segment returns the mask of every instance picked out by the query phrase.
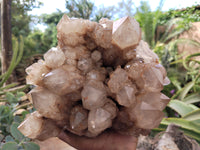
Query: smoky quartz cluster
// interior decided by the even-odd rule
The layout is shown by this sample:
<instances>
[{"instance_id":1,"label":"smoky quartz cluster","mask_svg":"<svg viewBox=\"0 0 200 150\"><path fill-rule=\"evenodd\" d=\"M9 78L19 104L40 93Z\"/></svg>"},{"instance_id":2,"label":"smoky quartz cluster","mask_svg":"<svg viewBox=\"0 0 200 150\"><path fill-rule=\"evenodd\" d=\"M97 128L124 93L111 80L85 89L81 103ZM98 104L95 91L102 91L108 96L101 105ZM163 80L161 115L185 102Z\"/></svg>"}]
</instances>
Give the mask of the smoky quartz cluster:
<instances>
[{"instance_id":1,"label":"smoky quartz cluster","mask_svg":"<svg viewBox=\"0 0 200 150\"><path fill-rule=\"evenodd\" d=\"M158 56L149 48L148 44L141 39L141 30L137 21L131 17L126 17L113 21L103 18L98 23L87 20L70 18L65 14L57 25L57 30L58 46L51 49L44 54L44 60L40 60L27 68L27 84L31 84L36 86L28 94L29 99L33 104L36 110L25 119L18 128L24 135L30 138L43 140L53 136L57 136L61 130L67 130L73 133L81 136L94 137L98 135L108 128L121 133L136 136L140 134L146 134L150 130L158 126L164 116L163 110L169 102L169 98L161 93L163 86L169 84L165 68L159 62Z\"/></svg>"}]
</instances>

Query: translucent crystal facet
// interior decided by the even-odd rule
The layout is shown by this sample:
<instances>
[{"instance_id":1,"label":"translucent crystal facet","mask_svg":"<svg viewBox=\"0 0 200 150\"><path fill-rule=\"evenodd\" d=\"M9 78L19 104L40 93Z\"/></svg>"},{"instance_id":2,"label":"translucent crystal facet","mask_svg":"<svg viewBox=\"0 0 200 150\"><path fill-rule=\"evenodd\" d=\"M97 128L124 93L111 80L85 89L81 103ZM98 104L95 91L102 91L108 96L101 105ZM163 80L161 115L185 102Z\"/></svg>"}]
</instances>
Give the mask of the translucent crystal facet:
<instances>
[{"instance_id":1,"label":"translucent crystal facet","mask_svg":"<svg viewBox=\"0 0 200 150\"><path fill-rule=\"evenodd\" d=\"M131 79L135 81L139 78L141 78L141 76L145 66L142 62L138 61L136 62L132 62L126 65L125 67L126 71L127 69L128 75Z\"/></svg>"},{"instance_id":2,"label":"translucent crystal facet","mask_svg":"<svg viewBox=\"0 0 200 150\"><path fill-rule=\"evenodd\" d=\"M88 130L92 133L99 133L101 132L112 125L112 123L111 116L112 116L109 112L102 108L96 108L98 109L94 109L89 112L88 123Z\"/></svg>"},{"instance_id":3,"label":"translucent crystal facet","mask_svg":"<svg viewBox=\"0 0 200 150\"><path fill-rule=\"evenodd\" d=\"M110 79L108 82L108 85L111 91L111 92L115 93L119 92L119 91L125 84L128 80L128 76L127 72L123 69L122 68L118 68L111 74Z\"/></svg>"},{"instance_id":4,"label":"translucent crystal facet","mask_svg":"<svg viewBox=\"0 0 200 150\"><path fill-rule=\"evenodd\" d=\"M169 102L170 99L166 96L163 94L159 92L154 93L150 92L146 92L148 93L141 93L141 94L137 96L138 101L144 101L146 103L151 105L157 109L161 111L164 110L164 109Z\"/></svg>"},{"instance_id":5,"label":"translucent crystal facet","mask_svg":"<svg viewBox=\"0 0 200 150\"><path fill-rule=\"evenodd\" d=\"M72 109L70 116L70 125L73 130L80 131L85 130L88 126L88 111L81 106L76 106L73 108Z\"/></svg>"},{"instance_id":6,"label":"translucent crystal facet","mask_svg":"<svg viewBox=\"0 0 200 150\"><path fill-rule=\"evenodd\" d=\"M58 41L58 45L62 47L67 45L69 46L73 46L73 47L79 44L84 44L85 42L83 35L86 34L87 31L89 31L93 30L95 23L90 23L89 25L87 20L77 19L71 19L66 15L64 15L58 24L57 27L58 35L57 33Z\"/></svg>"},{"instance_id":7,"label":"translucent crystal facet","mask_svg":"<svg viewBox=\"0 0 200 150\"><path fill-rule=\"evenodd\" d=\"M129 112L132 120L135 121L136 126L140 128L147 129L152 129L158 127L158 125L159 125L161 121L164 116L164 113L153 106L143 101L140 101L135 107L132 111Z\"/></svg>"},{"instance_id":8,"label":"translucent crystal facet","mask_svg":"<svg viewBox=\"0 0 200 150\"><path fill-rule=\"evenodd\" d=\"M89 80L95 80L100 81L104 81L105 77L105 76L104 72L100 72L100 70L92 70L87 74L86 78Z\"/></svg>"},{"instance_id":9,"label":"translucent crystal facet","mask_svg":"<svg viewBox=\"0 0 200 150\"><path fill-rule=\"evenodd\" d=\"M51 48L48 52L47 51L44 55L45 64L50 68L55 68L59 67L64 64L65 60L65 56L62 50L52 47L54 48Z\"/></svg>"},{"instance_id":10,"label":"translucent crystal facet","mask_svg":"<svg viewBox=\"0 0 200 150\"><path fill-rule=\"evenodd\" d=\"M27 83L27 84L40 85L42 84L41 81L43 78L50 70L45 64L44 61L40 60L38 62L33 64L27 68L26 67L26 72L28 75L26 79Z\"/></svg>"},{"instance_id":11,"label":"translucent crystal facet","mask_svg":"<svg viewBox=\"0 0 200 150\"><path fill-rule=\"evenodd\" d=\"M94 31L96 32L93 32L92 36L94 39L97 45L98 45L104 48L108 48L112 46L111 44L112 32L113 21L103 18L98 22L100 23L96 26Z\"/></svg>"},{"instance_id":12,"label":"translucent crystal facet","mask_svg":"<svg viewBox=\"0 0 200 150\"><path fill-rule=\"evenodd\" d=\"M96 62L98 62L101 58L102 57L100 52L99 51L95 51L91 54L91 58Z\"/></svg>"},{"instance_id":13,"label":"translucent crystal facet","mask_svg":"<svg viewBox=\"0 0 200 150\"><path fill-rule=\"evenodd\" d=\"M150 49L147 43L142 40L141 40L139 44L136 49L136 57L138 58L142 58L145 63L159 62L158 61L159 59L157 55L151 50Z\"/></svg>"},{"instance_id":14,"label":"translucent crystal facet","mask_svg":"<svg viewBox=\"0 0 200 150\"><path fill-rule=\"evenodd\" d=\"M25 119L21 124L22 125L18 126L18 130L23 133L26 137L32 138L36 138L40 140L45 140L51 137L55 137L56 136L60 133L61 129L59 129L53 121L49 119L44 119L41 114L40 114L36 111L27 116Z\"/></svg>"},{"instance_id":15,"label":"translucent crystal facet","mask_svg":"<svg viewBox=\"0 0 200 150\"><path fill-rule=\"evenodd\" d=\"M81 88L83 85L84 79L79 73L76 69L76 68L71 67L67 65L63 66L54 70L53 70L47 74L45 76L43 80L44 85L51 91L60 95L64 95L77 90Z\"/></svg>"},{"instance_id":16,"label":"translucent crystal facet","mask_svg":"<svg viewBox=\"0 0 200 150\"><path fill-rule=\"evenodd\" d=\"M55 120L59 120L63 119L63 116L61 114L60 107L58 107L63 105L63 103L61 97L55 94L44 88L40 87L36 87L36 88L32 90L29 94L30 95L33 102L34 107L35 107L40 114L48 118L55 119Z\"/></svg>"},{"instance_id":17,"label":"translucent crystal facet","mask_svg":"<svg viewBox=\"0 0 200 150\"><path fill-rule=\"evenodd\" d=\"M144 83L144 89L148 90L149 91L155 92L157 91L161 91L163 88L163 81L164 81L162 72L159 70L160 69L154 66L146 66L143 72L142 71L142 75L141 77ZM153 81L155 82L152 82Z\"/></svg>"},{"instance_id":18,"label":"translucent crystal facet","mask_svg":"<svg viewBox=\"0 0 200 150\"><path fill-rule=\"evenodd\" d=\"M141 31L138 22L133 18L129 17L125 17L118 20L113 23L112 38L112 43L116 45L121 49L133 48L133 47L137 46L141 38Z\"/></svg>"},{"instance_id":19,"label":"translucent crystal facet","mask_svg":"<svg viewBox=\"0 0 200 150\"><path fill-rule=\"evenodd\" d=\"M79 60L78 63L78 68L82 71L86 73L90 71L91 70L93 66L92 61L92 59L83 58Z\"/></svg>"},{"instance_id":20,"label":"translucent crystal facet","mask_svg":"<svg viewBox=\"0 0 200 150\"><path fill-rule=\"evenodd\" d=\"M42 130L42 128L44 121L42 118L42 114L41 116L37 111L35 112L34 112L27 117L21 124L18 128L19 131L23 133L26 137L33 138L35 138L39 135Z\"/></svg>"},{"instance_id":21,"label":"translucent crystal facet","mask_svg":"<svg viewBox=\"0 0 200 150\"><path fill-rule=\"evenodd\" d=\"M99 81L92 80L88 82L84 87L81 93L82 97L82 99L83 107L87 109L92 110L92 109L100 107L104 105L106 101L106 89L103 83Z\"/></svg>"},{"instance_id":22,"label":"translucent crystal facet","mask_svg":"<svg viewBox=\"0 0 200 150\"><path fill-rule=\"evenodd\" d=\"M136 101L135 95L136 91L137 91L135 86L133 85L125 85L117 94L116 101L117 99L117 101L120 105L128 107L134 104Z\"/></svg>"}]
</instances>

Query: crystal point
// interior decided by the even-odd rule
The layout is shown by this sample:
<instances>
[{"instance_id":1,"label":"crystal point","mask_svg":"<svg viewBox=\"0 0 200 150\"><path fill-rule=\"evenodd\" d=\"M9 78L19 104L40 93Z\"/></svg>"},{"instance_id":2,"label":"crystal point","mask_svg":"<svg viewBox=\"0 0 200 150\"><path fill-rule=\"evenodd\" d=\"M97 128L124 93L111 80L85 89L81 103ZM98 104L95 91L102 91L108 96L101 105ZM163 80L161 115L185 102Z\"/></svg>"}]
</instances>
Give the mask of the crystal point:
<instances>
[{"instance_id":1,"label":"crystal point","mask_svg":"<svg viewBox=\"0 0 200 150\"><path fill-rule=\"evenodd\" d=\"M81 131L87 129L88 125L88 111L83 108L84 107L78 106L74 106L76 107L72 108L70 118L70 125L73 130L77 131Z\"/></svg>"},{"instance_id":2,"label":"crystal point","mask_svg":"<svg viewBox=\"0 0 200 150\"><path fill-rule=\"evenodd\" d=\"M39 60L38 62L33 64L27 68L26 67L26 72L28 75L26 79L27 84L40 85L43 83L41 82L43 78L50 70L45 64L43 60Z\"/></svg>"},{"instance_id":3,"label":"crystal point","mask_svg":"<svg viewBox=\"0 0 200 150\"><path fill-rule=\"evenodd\" d=\"M115 93L119 92L119 91L124 85L128 80L128 76L127 72L123 69L121 68L117 68L110 76L110 80L108 82L108 87L110 88L111 92Z\"/></svg>"},{"instance_id":4,"label":"crystal point","mask_svg":"<svg viewBox=\"0 0 200 150\"><path fill-rule=\"evenodd\" d=\"M55 68L59 67L64 64L65 60L65 56L62 50L52 47L54 48L51 48L48 52L47 51L44 55L45 64L50 68Z\"/></svg>"},{"instance_id":5,"label":"crystal point","mask_svg":"<svg viewBox=\"0 0 200 150\"><path fill-rule=\"evenodd\" d=\"M125 17L118 20L113 23L112 38L112 43L119 47L122 50L129 48L133 48L133 47L137 46L141 38L141 31L139 25L139 23L133 18L129 17Z\"/></svg>"},{"instance_id":6,"label":"crystal point","mask_svg":"<svg viewBox=\"0 0 200 150\"><path fill-rule=\"evenodd\" d=\"M111 117L112 115L107 111L101 108L96 108L98 109L94 109L89 112L88 123L88 130L92 133L100 133L107 128L111 126L112 122Z\"/></svg>"},{"instance_id":7,"label":"crystal point","mask_svg":"<svg viewBox=\"0 0 200 150\"><path fill-rule=\"evenodd\" d=\"M40 114L48 118L49 118L57 120L61 120L63 119L63 115L61 115L61 112L59 106L60 104L62 107L63 103L61 97L52 93L48 90L44 88L40 87L37 87L35 88L29 92L29 94L33 102L34 107L35 107Z\"/></svg>"},{"instance_id":8,"label":"crystal point","mask_svg":"<svg viewBox=\"0 0 200 150\"><path fill-rule=\"evenodd\" d=\"M54 70L53 70L47 74L45 76L43 80L44 86L48 88L51 91L60 95L64 95L70 93L79 89L83 86L84 79L79 73L77 69L71 66L67 65L63 66Z\"/></svg>"},{"instance_id":9,"label":"crystal point","mask_svg":"<svg viewBox=\"0 0 200 150\"><path fill-rule=\"evenodd\" d=\"M117 94L116 101L117 99L117 101L120 105L128 107L134 104L136 101L135 95L136 91L137 91L135 86L133 85L125 85Z\"/></svg>"},{"instance_id":10,"label":"crystal point","mask_svg":"<svg viewBox=\"0 0 200 150\"><path fill-rule=\"evenodd\" d=\"M159 125L161 121L164 116L164 113L161 111L157 109L153 106L145 102L142 101L136 105L132 112L130 112L131 119L135 122L137 127L145 129L152 129L158 127L158 125Z\"/></svg>"},{"instance_id":11,"label":"crystal point","mask_svg":"<svg viewBox=\"0 0 200 150\"><path fill-rule=\"evenodd\" d=\"M106 89L103 83L99 81L91 80L84 86L84 87L81 93L82 97L82 99L83 107L87 109L92 110L92 109L100 107L104 105L106 101Z\"/></svg>"}]
</instances>

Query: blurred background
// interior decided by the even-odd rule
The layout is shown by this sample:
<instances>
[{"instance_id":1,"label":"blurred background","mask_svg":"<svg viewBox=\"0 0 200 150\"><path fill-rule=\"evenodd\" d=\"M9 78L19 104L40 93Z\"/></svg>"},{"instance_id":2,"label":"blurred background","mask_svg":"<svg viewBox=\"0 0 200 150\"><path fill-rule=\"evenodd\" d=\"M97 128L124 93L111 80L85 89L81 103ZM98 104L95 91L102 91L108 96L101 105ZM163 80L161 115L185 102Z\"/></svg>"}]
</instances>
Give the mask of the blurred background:
<instances>
[{"instance_id":1,"label":"blurred background","mask_svg":"<svg viewBox=\"0 0 200 150\"><path fill-rule=\"evenodd\" d=\"M98 22L102 18L107 18L115 20L128 15L135 18L140 24L142 31L142 39L146 41L152 50L158 55L163 66L166 68L171 84L164 88L163 93L172 99L165 110L166 118L164 118L159 127L151 132L152 138L158 133L165 131L168 125L172 123L179 125L184 134L194 139L199 143L200 141L200 0L117 0L113 1L103 0L58 0L54 1L46 0L1 0L1 54L0 99L0 136L1 146L6 143L14 143L26 150L26 143L33 146L36 150L38 147L28 139L24 137L17 131L17 127L27 114L34 111L34 109L28 100L25 94L31 88L25 82L26 75L25 68L43 57L41 56L52 47L57 46L57 33L56 26L64 13L70 17L83 18Z\"/></svg>"}]
</instances>

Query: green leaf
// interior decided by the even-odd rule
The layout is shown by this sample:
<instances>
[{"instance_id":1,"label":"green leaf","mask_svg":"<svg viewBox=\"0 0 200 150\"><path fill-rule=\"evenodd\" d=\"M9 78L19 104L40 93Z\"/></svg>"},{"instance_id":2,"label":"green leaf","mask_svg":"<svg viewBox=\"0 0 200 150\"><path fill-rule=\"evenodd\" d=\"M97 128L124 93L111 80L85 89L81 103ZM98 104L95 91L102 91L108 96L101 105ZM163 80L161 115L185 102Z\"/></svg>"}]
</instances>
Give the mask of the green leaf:
<instances>
[{"instance_id":1,"label":"green leaf","mask_svg":"<svg viewBox=\"0 0 200 150\"><path fill-rule=\"evenodd\" d=\"M194 131L183 128L179 128L184 132L184 134L198 141L199 143L200 141L200 133L198 133Z\"/></svg>"},{"instance_id":2,"label":"green leaf","mask_svg":"<svg viewBox=\"0 0 200 150\"><path fill-rule=\"evenodd\" d=\"M7 122L6 124L7 124L6 128L6 132L10 133L10 126Z\"/></svg>"},{"instance_id":3,"label":"green leaf","mask_svg":"<svg viewBox=\"0 0 200 150\"><path fill-rule=\"evenodd\" d=\"M26 94L23 92L17 92L16 97L19 99Z\"/></svg>"},{"instance_id":4,"label":"green leaf","mask_svg":"<svg viewBox=\"0 0 200 150\"><path fill-rule=\"evenodd\" d=\"M187 103L185 104L190 104L200 102L200 94L199 93L196 93L192 94L183 99L183 102Z\"/></svg>"},{"instance_id":5,"label":"green leaf","mask_svg":"<svg viewBox=\"0 0 200 150\"><path fill-rule=\"evenodd\" d=\"M200 142L200 133L194 132L196 131L189 130L185 128L180 127L179 129L184 132L184 134ZM156 132L161 131L167 130L166 129L168 125L167 124L163 124L162 121L158 128L153 129L153 132L155 129L155 132L158 131Z\"/></svg>"},{"instance_id":6,"label":"green leaf","mask_svg":"<svg viewBox=\"0 0 200 150\"><path fill-rule=\"evenodd\" d=\"M16 142L8 142L6 143L2 146L2 150L18 150L18 146Z\"/></svg>"},{"instance_id":7,"label":"green leaf","mask_svg":"<svg viewBox=\"0 0 200 150\"><path fill-rule=\"evenodd\" d=\"M15 140L13 139L14 138L9 135L5 137L5 142L15 142Z\"/></svg>"},{"instance_id":8,"label":"green leaf","mask_svg":"<svg viewBox=\"0 0 200 150\"><path fill-rule=\"evenodd\" d=\"M173 78L171 79L170 77L170 80L175 87L179 90L181 90L181 83L178 81L177 81L176 77L175 79Z\"/></svg>"},{"instance_id":9,"label":"green leaf","mask_svg":"<svg viewBox=\"0 0 200 150\"><path fill-rule=\"evenodd\" d=\"M36 144L32 142L26 142L28 143L23 143L25 150L40 150L40 147Z\"/></svg>"},{"instance_id":10,"label":"green leaf","mask_svg":"<svg viewBox=\"0 0 200 150\"><path fill-rule=\"evenodd\" d=\"M4 135L2 134L0 134L0 142L4 139Z\"/></svg>"},{"instance_id":11,"label":"green leaf","mask_svg":"<svg viewBox=\"0 0 200 150\"><path fill-rule=\"evenodd\" d=\"M21 117L19 116L14 116L14 122L19 123L23 122L22 121Z\"/></svg>"},{"instance_id":12,"label":"green leaf","mask_svg":"<svg viewBox=\"0 0 200 150\"><path fill-rule=\"evenodd\" d=\"M191 104L189 104L189 105L184 103L184 102L177 100L171 100L168 105L168 107L169 107L174 110L182 116L184 116L193 111L198 109L199 108Z\"/></svg>"},{"instance_id":13,"label":"green leaf","mask_svg":"<svg viewBox=\"0 0 200 150\"><path fill-rule=\"evenodd\" d=\"M0 88L1 91L7 89L14 87L18 85L18 83L12 83L10 84L9 84L5 86Z\"/></svg>"},{"instance_id":14,"label":"green leaf","mask_svg":"<svg viewBox=\"0 0 200 150\"><path fill-rule=\"evenodd\" d=\"M200 126L200 119L198 120L192 121L195 123L199 124Z\"/></svg>"},{"instance_id":15,"label":"green leaf","mask_svg":"<svg viewBox=\"0 0 200 150\"><path fill-rule=\"evenodd\" d=\"M9 103L17 103L18 101L16 97L12 94L13 93L8 92L6 94L6 99L7 99Z\"/></svg>"},{"instance_id":16,"label":"green leaf","mask_svg":"<svg viewBox=\"0 0 200 150\"><path fill-rule=\"evenodd\" d=\"M24 136L17 128L19 125L19 123L13 122L13 124L12 124L10 129L11 133L11 134L16 140L20 141L25 138L24 137Z\"/></svg>"},{"instance_id":17,"label":"green leaf","mask_svg":"<svg viewBox=\"0 0 200 150\"><path fill-rule=\"evenodd\" d=\"M28 113L29 115L29 112L27 111L23 111L22 114L23 118L25 118Z\"/></svg>"},{"instance_id":18,"label":"green leaf","mask_svg":"<svg viewBox=\"0 0 200 150\"><path fill-rule=\"evenodd\" d=\"M197 124L193 122L180 118L164 118L161 123L165 125L170 125L168 124L173 123L177 125L182 127L182 128L196 132L200 134L200 126Z\"/></svg>"},{"instance_id":19,"label":"green leaf","mask_svg":"<svg viewBox=\"0 0 200 150\"><path fill-rule=\"evenodd\" d=\"M187 83L182 90L179 96L180 100L183 100L192 87L196 84L195 83L194 81Z\"/></svg>"},{"instance_id":20,"label":"green leaf","mask_svg":"<svg viewBox=\"0 0 200 150\"><path fill-rule=\"evenodd\" d=\"M200 120L200 109L196 110L195 110L182 117L184 119L191 121Z\"/></svg>"}]
</instances>

